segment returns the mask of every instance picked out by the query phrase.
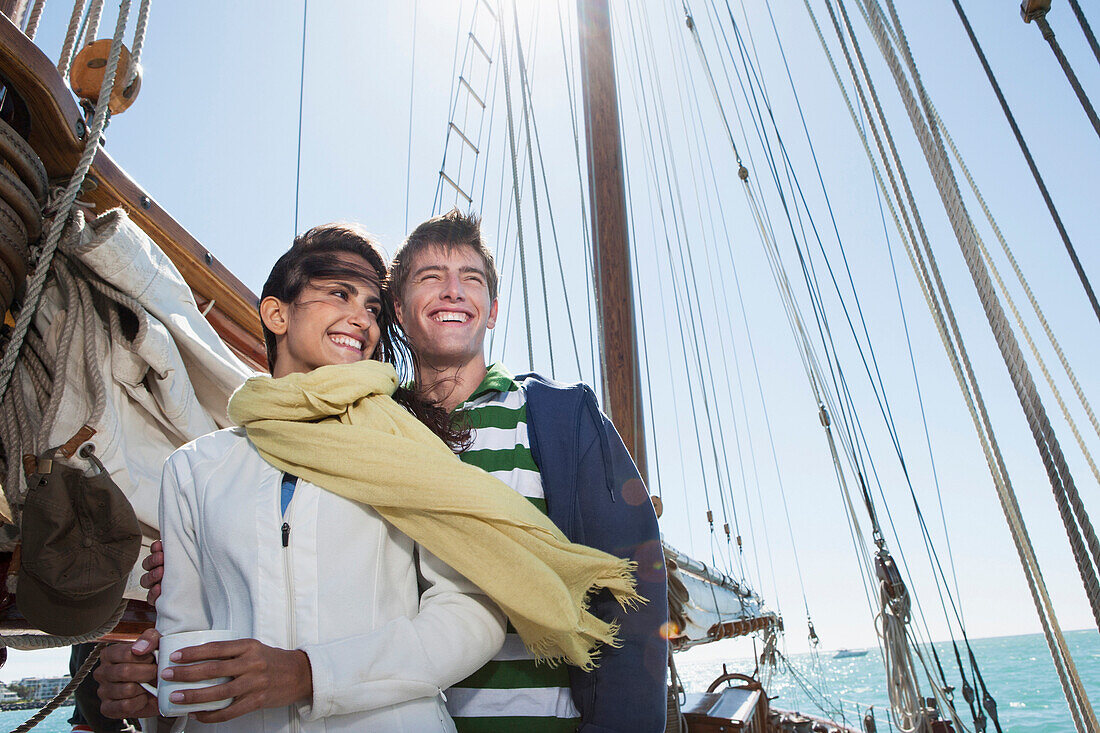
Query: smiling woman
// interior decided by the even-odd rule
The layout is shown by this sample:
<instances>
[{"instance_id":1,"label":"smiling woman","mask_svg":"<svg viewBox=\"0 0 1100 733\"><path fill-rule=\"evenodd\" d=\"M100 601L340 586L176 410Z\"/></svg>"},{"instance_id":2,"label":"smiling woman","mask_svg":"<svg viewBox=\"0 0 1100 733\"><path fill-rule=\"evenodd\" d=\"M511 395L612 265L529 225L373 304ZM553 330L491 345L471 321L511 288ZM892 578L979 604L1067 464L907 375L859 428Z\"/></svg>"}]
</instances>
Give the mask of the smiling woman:
<instances>
[{"instance_id":1,"label":"smiling woman","mask_svg":"<svg viewBox=\"0 0 1100 733\"><path fill-rule=\"evenodd\" d=\"M378 358L384 360L394 355L396 332L389 312L383 313L381 289L387 270L379 249L359 226L346 224L329 224L316 227L296 238L294 246L277 261L263 287L260 306L269 366L275 377L294 371L307 371L325 363L345 363L375 356L375 347L382 346ZM288 348L282 374L276 373L277 339L283 336ZM335 362L324 361L330 350L340 358ZM311 342L303 334L317 329L316 339ZM291 368L292 363L302 368Z\"/></svg>"},{"instance_id":2,"label":"smiling woman","mask_svg":"<svg viewBox=\"0 0 1100 733\"><path fill-rule=\"evenodd\" d=\"M275 335L284 337L284 352L273 365L273 376L280 377L290 373L310 371L326 364L355 362L372 356L379 341L378 317L381 310L380 284L378 275L364 277L356 271L370 272L369 263L361 257L351 254L344 254L330 259L332 270L347 270L346 274L323 278L311 278L294 301L286 302L269 295L261 300L260 311L264 328Z\"/></svg>"}]
</instances>

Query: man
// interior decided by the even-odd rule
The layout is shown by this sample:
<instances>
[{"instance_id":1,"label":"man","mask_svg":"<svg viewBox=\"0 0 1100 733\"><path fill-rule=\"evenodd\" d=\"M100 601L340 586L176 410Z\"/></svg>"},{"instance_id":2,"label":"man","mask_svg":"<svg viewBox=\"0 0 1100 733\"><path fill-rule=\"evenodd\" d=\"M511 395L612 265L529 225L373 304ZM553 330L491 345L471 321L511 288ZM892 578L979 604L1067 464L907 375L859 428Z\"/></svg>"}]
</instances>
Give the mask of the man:
<instances>
[{"instance_id":1,"label":"man","mask_svg":"<svg viewBox=\"0 0 1100 733\"><path fill-rule=\"evenodd\" d=\"M501 364L485 364L484 336L496 323L498 275L491 254L482 241L478 219L455 210L418 225L395 256L390 277L397 315L417 358L418 388L472 427L472 444L460 457L500 478L546 513L570 539L638 562L639 592L651 602L625 615L606 593L592 600L594 614L621 624L622 647L603 650L597 668L591 672L565 667L536 666L516 635L510 632L501 653L480 671L447 691L448 707L460 731L660 731L665 727L667 645L660 631L666 620L666 589L663 560L654 513L635 466L610 421L600 411L588 386L555 384L534 374L513 378Z\"/></svg>"},{"instance_id":2,"label":"man","mask_svg":"<svg viewBox=\"0 0 1100 733\"><path fill-rule=\"evenodd\" d=\"M592 733L664 731L665 724L667 643L662 635L667 609L664 564L654 512L636 469L612 424L599 410L594 394L586 385L559 385L532 374L514 378L500 364L487 365L484 356L485 335L496 323L498 275L491 254L482 241L478 219L454 210L417 226L394 258L390 284L398 317L416 357L417 385L426 395L472 426L472 443L460 458L492 473L544 510L569 539L638 562L638 592L650 602L626 614L606 592L590 600L593 614L620 624L621 647L602 649L596 669L588 672L565 666L536 665L511 628L501 653L475 674L447 691L448 708L462 733L477 731L574 731ZM147 659L155 632L148 632L131 647L121 644L107 649L98 675L105 713L119 717L149 714L148 700L133 681L151 681ZM159 580L159 553L146 562L148 586Z\"/></svg>"}]
</instances>

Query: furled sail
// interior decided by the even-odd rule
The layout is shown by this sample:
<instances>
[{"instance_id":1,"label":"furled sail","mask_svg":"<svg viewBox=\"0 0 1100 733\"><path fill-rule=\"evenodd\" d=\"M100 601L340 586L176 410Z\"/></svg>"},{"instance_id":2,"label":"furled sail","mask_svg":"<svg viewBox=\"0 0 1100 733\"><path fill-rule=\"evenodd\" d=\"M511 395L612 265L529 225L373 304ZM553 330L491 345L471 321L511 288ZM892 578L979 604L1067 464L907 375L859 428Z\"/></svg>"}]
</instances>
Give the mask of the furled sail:
<instances>
[{"instance_id":1,"label":"furled sail","mask_svg":"<svg viewBox=\"0 0 1100 733\"><path fill-rule=\"evenodd\" d=\"M752 590L735 579L688 556L668 545L663 544L669 580L670 631L669 638L675 651L722 639L746 635L757 631L782 630L782 619L775 613L767 609L762 598Z\"/></svg>"}]
</instances>

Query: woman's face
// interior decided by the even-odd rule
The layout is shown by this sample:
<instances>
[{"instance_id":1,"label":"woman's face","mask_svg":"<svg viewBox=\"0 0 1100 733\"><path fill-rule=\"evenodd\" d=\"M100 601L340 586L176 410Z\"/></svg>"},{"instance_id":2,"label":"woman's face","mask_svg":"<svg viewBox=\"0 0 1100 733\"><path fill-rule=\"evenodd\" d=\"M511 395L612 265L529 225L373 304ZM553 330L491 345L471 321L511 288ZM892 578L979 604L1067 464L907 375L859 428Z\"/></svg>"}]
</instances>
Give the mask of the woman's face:
<instances>
[{"instance_id":1,"label":"woman's face","mask_svg":"<svg viewBox=\"0 0 1100 733\"><path fill-rule=\"evenodd\" d=\"M272 328L272 323L267 324L279 339L274 376L278 377L297 372L308 372L321 366L355 362L372 357L380 339L378 319L382 306L379 283L345 277L345 279L312 279L292 304L279 303L280 313L271 318L279 328ZM370 267L369 263L354 254L341 254L340 258L353 265ZM279 314L284 314L280 323Z\"/></svg>"}]
</instances>

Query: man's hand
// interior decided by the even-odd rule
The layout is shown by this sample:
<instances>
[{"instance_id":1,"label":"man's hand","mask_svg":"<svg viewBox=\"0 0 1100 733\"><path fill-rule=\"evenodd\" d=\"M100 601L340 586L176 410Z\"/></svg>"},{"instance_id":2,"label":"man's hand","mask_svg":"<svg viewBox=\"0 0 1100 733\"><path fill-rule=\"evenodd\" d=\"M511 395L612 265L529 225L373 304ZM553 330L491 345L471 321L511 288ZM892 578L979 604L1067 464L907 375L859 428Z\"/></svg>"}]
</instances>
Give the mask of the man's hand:
<instances>
[{"instance_id":1,"label":"man's hand","mask_svg":"<svg viewBox=\"0 0 1100 733\"><path fill-rule=\"evenodd\" d=\"M229 682L210 687L186 690L172 694L171 702L186 704L209 702L232 697L234 702L224 710L195 713L196 719L203 723L217 723L227 721L262 708L281 707L312 699L312 676L308 656L300 650L285 650L266 646L253 638L222 642L213 642L183 649L172 654L170 662L191 665L167 668L162 678L180 682L195 682L221 677L232 678Z\"/></svg>"},{"instance_id":2,"label":"man's hand","mask_svg":"<svg viewBox=\"0 0 1100 733\"><path fill-rule=\"evenodd\" d=\"M143 560L142 566L147 572L143 574L140 580L141 587L148 589L146 602L154 606L161 591L160 585L163 575L163 567L164 563L163 544L159 539L151 544L151 554Z\"/></svg>"},{"instance_id":3,"label":"man's hand","mask_svg":"<svg viewBox=\"0 0 1100 733\"><path fill-rule=\"evenodd\" d=\"M157 648L160 636L156 629L147 629L133 644L119 643L105 647L100 657L99 665L93 675L99 684L98 693L101 699L101 711L105 716L116 719L154 717L158 714L157 699L144 690L138 683L143 682L156 684L157 664L152 652Z\"/></svg>"}]
</instances>

